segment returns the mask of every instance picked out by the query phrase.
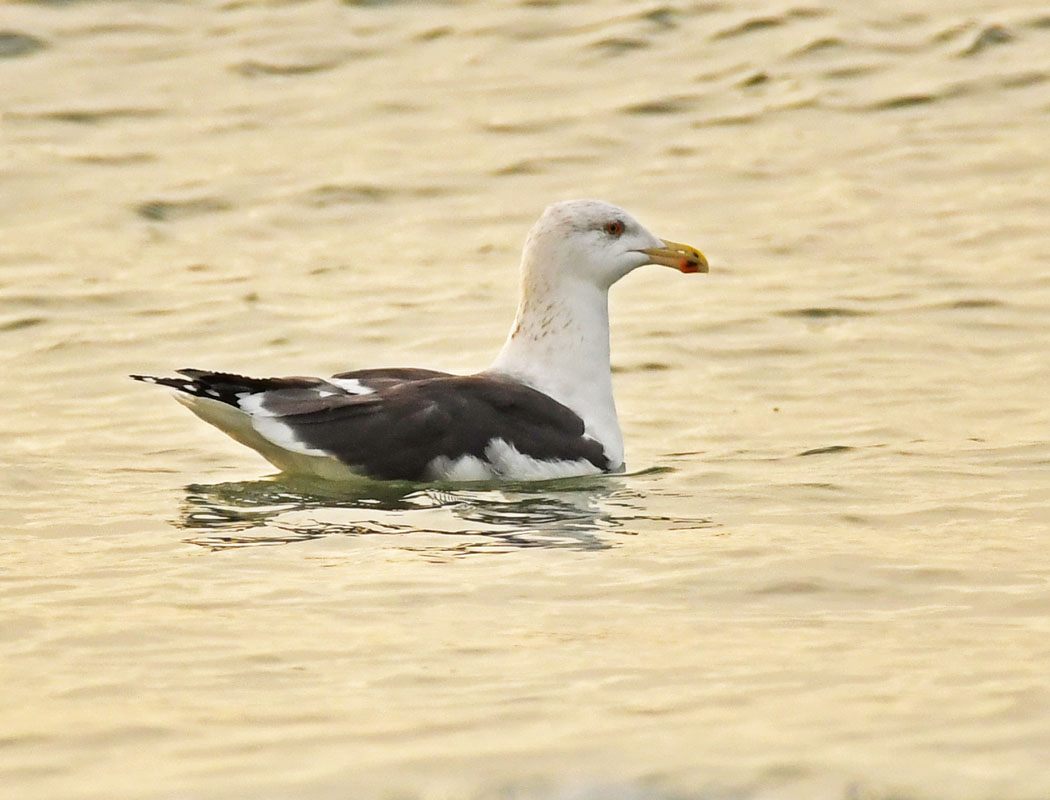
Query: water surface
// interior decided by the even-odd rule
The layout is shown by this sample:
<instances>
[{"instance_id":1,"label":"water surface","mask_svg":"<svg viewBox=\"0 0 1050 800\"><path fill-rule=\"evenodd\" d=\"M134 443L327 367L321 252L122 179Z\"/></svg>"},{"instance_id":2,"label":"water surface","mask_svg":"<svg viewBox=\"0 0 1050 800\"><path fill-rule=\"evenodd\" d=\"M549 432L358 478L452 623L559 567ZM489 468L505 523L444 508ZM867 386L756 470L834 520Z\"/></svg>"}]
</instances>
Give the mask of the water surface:
<instances>
[{"instance_id":1,"label":"water surface","mask_svg":"<svg viewBox=\"0 0 1050 800\"><path fill-rule=\"evenodd\" d=\"M22 3L3 6L0 45L3 145L0 248L2 615L0 786L17 798L856 798L1029 798L1050 796L1050 549L1050 169L1050 14L1040 2L517 2L494 3ZM660 235L701 246L713 264L706 277L641 270L614 290L614 370L631 476L537 487L329 487L275 479L266 464L126 374L192 366L278 376L397 364L476 371L494 355L513 315L517 256L527 228L548 202L584 195L624 204Z\"/></svg>"}]
</instances>

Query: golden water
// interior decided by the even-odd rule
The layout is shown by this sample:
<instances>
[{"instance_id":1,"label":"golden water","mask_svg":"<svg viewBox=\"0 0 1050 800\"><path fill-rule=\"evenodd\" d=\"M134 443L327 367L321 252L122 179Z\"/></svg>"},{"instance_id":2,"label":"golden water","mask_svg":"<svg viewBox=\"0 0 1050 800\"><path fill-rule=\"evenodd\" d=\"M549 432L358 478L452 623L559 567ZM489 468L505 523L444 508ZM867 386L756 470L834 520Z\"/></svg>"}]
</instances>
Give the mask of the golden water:
<instances>
[{"instance_id":1,"label":"golden water","mask_svg":"<svg viewBox=\"0 0 1050 800\"><path fill-rule=\"evenodd\" d=\"M32 3L0 5L0 335L4 382L0 398L0 795L21 798L1044 798L1050 795L1050 12L1044 2L630 2ZM338 489L274 481L266 464L125 374L194 366L271 376L399 364L475 371L493 356L513 315L517 254L528 226L548 202L584 195L623 204L659 235L701 246L713 264L707 277L642 270L615 289L613 306L617 395L633 478L526 490Z\"/></svg>"}]
</instances>

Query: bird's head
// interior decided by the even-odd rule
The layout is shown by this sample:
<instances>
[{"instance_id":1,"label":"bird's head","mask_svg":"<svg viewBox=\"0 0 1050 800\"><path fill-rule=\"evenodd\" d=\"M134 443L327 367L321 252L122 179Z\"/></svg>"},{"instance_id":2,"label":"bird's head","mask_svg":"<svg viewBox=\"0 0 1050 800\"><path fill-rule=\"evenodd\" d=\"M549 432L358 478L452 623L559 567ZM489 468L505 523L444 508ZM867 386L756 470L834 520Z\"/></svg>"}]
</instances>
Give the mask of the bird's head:
<instances>
[{"instance_id":1,"label":"bird's head","mask_svg":"<svg viewBox=\"0 0 1050 800\"><path fill-rule=\"evenodd\" d=\"M652 234L627 212L616 206L596 200L575 200L557 203L548 207L530 231L525 245L523 267L528 277L552 281L568 276L606 289L636 268L650 264L668 265L684 273L708 272L708 263L704 255L694 247L661 239Z\"/></svg>"}]
</instances>

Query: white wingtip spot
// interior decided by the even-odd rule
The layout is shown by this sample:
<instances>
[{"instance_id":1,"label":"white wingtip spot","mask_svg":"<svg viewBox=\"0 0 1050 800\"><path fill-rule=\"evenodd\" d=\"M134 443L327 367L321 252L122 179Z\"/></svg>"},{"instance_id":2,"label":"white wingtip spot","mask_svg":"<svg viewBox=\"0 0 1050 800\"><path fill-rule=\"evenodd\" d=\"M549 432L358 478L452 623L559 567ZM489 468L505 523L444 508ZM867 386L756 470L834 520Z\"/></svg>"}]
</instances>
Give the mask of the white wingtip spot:
<instances>
[{"instance_id":1,"label":"white wingtip spot","mask_svg":"<svg viewBox=\"0 0 1050 800\"><path fill-rule=\"evenodd\" d=\"M375 390L365 385L357 379L337 378L329 378L328 382L350 394L359 395L364 395L373 394Z\"/></svg>"},{"instance_id":2,"label":"white wingtip spot","mask_svg":"<svg viewBox=\"0 0 1050 800\"><path fill-rule=\"evenodd\" d=\"M268 412L263 406L265 399L266 392L261 392L257 393L243 393L243 396L238 395L238 405L242 410L251 415L268 416L272 416L272 412Z\"/></svg>"}]
</instances>

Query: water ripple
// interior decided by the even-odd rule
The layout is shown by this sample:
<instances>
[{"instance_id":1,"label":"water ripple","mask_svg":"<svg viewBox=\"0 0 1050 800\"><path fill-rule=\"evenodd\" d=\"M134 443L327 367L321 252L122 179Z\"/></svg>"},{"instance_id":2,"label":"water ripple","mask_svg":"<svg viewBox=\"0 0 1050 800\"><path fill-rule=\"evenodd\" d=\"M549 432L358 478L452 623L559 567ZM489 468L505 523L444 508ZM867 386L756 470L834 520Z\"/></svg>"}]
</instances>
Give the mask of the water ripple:
<instances>
[{"instance_id":1,"label":"water ripple","mask_svg":"<svg viewBox=\"0 0 1050 800\"><path fill-rule=\"evenodd\" d=\"M231 209L231 204L223 198L212 196L204 196L184 199L157 199L145 201L135 206L135 212L141 217L150 221L165 222L178 220L190 217L227 211Z\"/></svg>"},{"instance_id":2,"label":"water ripple","mask_svg":"<svg viewBox=\"0 0 1050 800\"><path fill-rule=\"evenodd\" d=\"M16 31L0 31L0 58L15 58L30 55L46 48L46 42L34 36Z\"/></svg>"},{"instance_id":3,"label":"water ripple","mask_svg":"<svg viewBox=\"0 0 1050 800\"><path fill-rule=\"evenodd\" d=\"M195 534L186 541L212 549L289 544L332 536L407 535L400 548L417 551L465 554L537 547L591 550L612 547L603 535L622 527L622 523L602 507L602 502L616 491L607 482L556 481L557 491L527 485L515 490L421 489L412 485L362 483L340 487L292 479L188 486L177 525ZM437 535L454 540L437 548L414 541L410 534Z\"/></svg>"}]
</instances>

